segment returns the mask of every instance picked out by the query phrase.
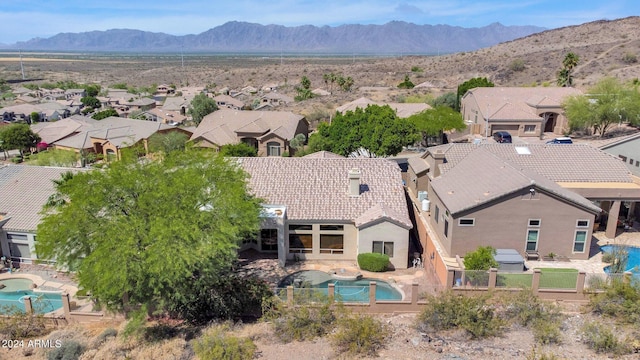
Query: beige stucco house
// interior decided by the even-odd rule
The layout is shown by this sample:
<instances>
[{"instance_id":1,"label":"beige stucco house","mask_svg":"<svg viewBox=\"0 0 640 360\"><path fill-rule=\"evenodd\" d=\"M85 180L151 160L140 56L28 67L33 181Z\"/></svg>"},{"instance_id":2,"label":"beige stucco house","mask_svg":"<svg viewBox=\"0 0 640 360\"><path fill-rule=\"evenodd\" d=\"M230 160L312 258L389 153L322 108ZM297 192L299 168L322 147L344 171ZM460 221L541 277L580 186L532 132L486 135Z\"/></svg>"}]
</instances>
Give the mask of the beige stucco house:
<instances>
[{"instance_id":1,"label":"beige stucco house","mask_svg":"<svg viewBox=\"0 0 640 360\"><path fill-rule=\"evenodd\" d=\"M53 180L59 180L63 173L71 171L77 172L82 169L59 168L23 165L5 165L0 167L0 253L15 262L32 263L37 257L35 252L36 230L42 216L40 210L50 196L55 192Z\"/></svg>"},{"instance_id":2,"label":"beige stucco house","mask_svg":"<svg viewBox=\"0 0 640 360\"><path fill-rule=\"evenodd\" d=\"M544 132L550 132L560 135L565 133L569 128L562 106L563 101L570 96L583 95L580 90L568 87L480 87L469 90L461 99L461 113L471 135L490 136L497 131L508 131L512 136L535 137L542 137Z\"/></svg>"},{"instance_id":3,"label":"beige stucco house","mask_svg":"<svg viewBox=\"0 0 640 360\"><path fill-rule=\"evenodd\" d=\"M281 156L286 152L293 153L288 142L298 134L308 135L309 124L304 116L295 114L291 112L275 111L246 111L226 109L220 109L204 117L191 137L191 141L200 146L218 149L224 145L244 142L256 148L259 156Z\"/></svg>"},{"instance_id":4,"label":"beige stucco house","mask_svg":"<svg viewBox=\"0 0 640 360\"><path fill-rule=\"evenodd\" d=\"M593 229L606 227L606 236L614 238L623 203L633 204L640 199L640 182L630 174L621 161L589 145L567 144L558 145L472 144L448 144L429 148L422 157L410 158L406 184L412 197L427 198L425 212L446 257L462 256L480 246L490 245L496 248L513 248L526 257L527 252L536 252L541 256L553 253L567 258L588 259Z\"/></svg>"},{"instance_id":5,"label":"beige stucco house","mask_svg":"<svg viewBox=\"0 0 640 360\"><path fill-rule=\"evenodd\" d=\"M284 266L287 261L298 260L356 260L358 254L374 252L387 253L394 268L405 269L408 264L410 220L400 170L396 163L385 159L353 158L343 158L337 155L324 153L319 156L297 158L271 157L238 158L239 165L249 174L249 187L254 194L266 201L262 227L259 237L245 240L243 248L253 248L259 251L277 253L280 264Z\"/></svg>"},{"instance_id":6,"label":"beige stucco house","mask_svg":"<svg viewBox=\"0 0 640 360\"><path fill-rule=\"evenodd\" d=\"M625 164L631 173L640 178L640 133L635 133L635 134L621 138L615 141L606 144L600 147L600 149L621 159Z\"/></svg>"}]
</instances>

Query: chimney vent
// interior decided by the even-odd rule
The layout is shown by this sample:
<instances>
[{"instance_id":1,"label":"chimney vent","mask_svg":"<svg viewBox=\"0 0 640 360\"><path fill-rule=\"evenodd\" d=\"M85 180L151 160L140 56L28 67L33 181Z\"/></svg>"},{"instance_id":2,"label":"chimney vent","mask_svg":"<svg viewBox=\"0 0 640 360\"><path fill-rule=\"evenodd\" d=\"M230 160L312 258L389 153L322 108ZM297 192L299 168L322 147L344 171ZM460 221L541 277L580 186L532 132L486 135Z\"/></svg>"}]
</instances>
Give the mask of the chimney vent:
<instances>
[{"instance_id":1,"label":"chimney vent","mask_svg":"<svg viewBox=\"0 0 640 360\"><path fill-rule=\"evenodd\" d=\"M353 197L358 197L360 194L360 179L361 173L359 169L355 168L350 170L349 171L348 175L349 181L349 195Z\"/></svg>"}]
</instances>

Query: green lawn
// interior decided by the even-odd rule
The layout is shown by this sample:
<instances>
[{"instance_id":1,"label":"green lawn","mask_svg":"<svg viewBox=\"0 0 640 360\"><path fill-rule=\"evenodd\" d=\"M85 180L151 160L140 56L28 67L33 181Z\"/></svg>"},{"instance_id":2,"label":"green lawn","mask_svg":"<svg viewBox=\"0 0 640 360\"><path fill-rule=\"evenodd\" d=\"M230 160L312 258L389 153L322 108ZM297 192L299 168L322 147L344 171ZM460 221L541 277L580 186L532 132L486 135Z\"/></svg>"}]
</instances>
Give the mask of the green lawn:
<instances>
[{"instance_id":1,"label":"green lawn","mask_svg":"<svg viewBox=\"0 0 640 360\"><path fill-rule=\"evenodd\" d=\"M540 268L541 272L539 288L542 289L575 289L577 281L578 271L579 270L567 268ZM518 288L527 287L531 287L532 284L533 274L529 273L498 273L497 286L500 287Z\"/></svg>"}]
</instances>

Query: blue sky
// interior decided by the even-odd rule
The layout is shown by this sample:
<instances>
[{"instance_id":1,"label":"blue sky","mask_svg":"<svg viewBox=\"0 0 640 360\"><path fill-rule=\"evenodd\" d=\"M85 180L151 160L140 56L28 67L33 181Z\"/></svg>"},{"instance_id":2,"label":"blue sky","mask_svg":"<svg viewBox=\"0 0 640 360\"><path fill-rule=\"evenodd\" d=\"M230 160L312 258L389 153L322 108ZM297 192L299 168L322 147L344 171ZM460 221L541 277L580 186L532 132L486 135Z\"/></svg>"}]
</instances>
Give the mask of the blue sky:
<instances>
[{"instance_id":1,"label":"blue sky","mask_svg":"<svg viewBox=\"0 0 640 360\"><path fill-rule=\"evenodd\" d=\"M515 0L507 1L485 0L422 0L411 1L369 0L221 0L110 0L102 1L80 0L0 0L0 43L11 44L37 37L47 38L61 32L78 32L124 28L166 33L176 35L197 34L230 21L244 21L262 24L336 26L343 24L383 24L393 20L398 20L422 24L444 24L466 27L481 27L497 22L507 25L534 25L550 28L581 24L586 22L603 19L615 19L640 14L640 0Z\"/></svg>"}]
</instances>

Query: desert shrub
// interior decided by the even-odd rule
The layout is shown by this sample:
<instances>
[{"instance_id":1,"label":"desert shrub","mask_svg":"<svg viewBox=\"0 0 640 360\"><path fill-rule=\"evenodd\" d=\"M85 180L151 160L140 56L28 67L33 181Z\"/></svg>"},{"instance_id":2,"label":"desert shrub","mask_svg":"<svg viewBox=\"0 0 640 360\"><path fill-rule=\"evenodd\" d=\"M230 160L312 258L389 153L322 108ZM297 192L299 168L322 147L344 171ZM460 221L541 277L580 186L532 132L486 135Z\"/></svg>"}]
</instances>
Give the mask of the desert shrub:
<instances>
[{"instance_id":1,"label":"desert shrub","mask_svg":"<svg viewBox=\"0 0 640 360\"><path fill-rule=\"evenodd\" d=\"M484 247L480 245L475 251L467 253L464 257L464 263L465 269L470 270L488 270L491 268L497 268L499 264L494 258L496 251L493 247L489 246Z\"/></svg>"},{"instance_id":2,"label":"desert shrub","mask_svg":"<svg viewBox=\"0 0 640 360\"><path fill-rule=\"evenodd\" d=\"M527 354L525 358L527 360L557 360L559 359L556 355L552 353L538 352L536 348L532 348L531 353Z\"/></svg>"},{"instance_id":3,"label":"desert shrub","mask_svg":"<svg viewBox=\"0 0 640 360\"><path fill-rule=\"evenodd\" d=\"M108 338L116 337L118 333L116 329L112 328L107 328L100 334L99 334L93 342L91 346L93 348L97 348L104 343L110 339Z\"/></svg>"},{"instance_id":4,"label":"desert shrub","mask_svg":"<svg viewBox=\"0 0 640 360\"><path fill-rule=\"evenodd\" d=\"M418 328L422 331L436 331L459 328L464 329L473 338L480 338L498 335L503 329L505 322L496 315L494 308L489 302L489 296L469 296L457 295L449 291L435 296L428 296L427 303L423 311L419 316L419 323Z\"/></svg>"},{"instance_id":5,"label":"desert shrub","mask_svg":"<svg viewBox=\"0 0 640 360\"><path fill-rule=\"evenodd\" d=\"M376 253L362 253L357 256L358 265L360 269L368 271L377 272L381 272L386 271L389 263L389 256L384 254Z\"/></svg>"},{"instance_id":6,"label":"desert shrub","mask_svg":"<svg viewBox=\"0 0 640 360\"><path fill-rule=\"evenodd\" d=\"M619 340L614 334L611 329L601 324L594 322L588 322L582 329L582 336L583 342L596 352L603 353L610 353L618 355L629 353L631 349L626 343Z\"/></svg>"},{"instance_id":7,"label":"desert shrub","mask_svg":"<svg viewBox=\"0 0 640 360\"><path fill-rule=\"evenodd\" d=\"M411 71L415 73L418 72L423 72L423 69L421 67L417 66L412 66Z\"/></svg>"},{"instance_id":8,"label":"desert shrub","mask_svg":"<svg viewBox=\"0 0 640 360\"><path fill-rule=\"evenodd\" d=\"M350 315L342 317L338 321L338 330L332 335L332 340L339 351L351 355L362 355L375 356L378 350L384 347L386 341L390 336L390 331L387 325L378 320L366 315Z\"/></svg>"},{"instance_id":9,"label":"desert shrub","mask_svg":"<svg viewBox=\"0 0 640 360\"><path fill-rule=\"evenodd\" d=\"M399 84L398 87L398 88L403 89L411 89L415 87L415 83L414 85L409 78L408 74L406 77L405 75L404 81Z\"/></svg>"},{"instance_id":10,"label":"desert shrub","mask_svg":"<svg viewBox=\"0 0 640 360\"><path fill-rule=\"evenodd\" d=\"M622 59L624 63L631 64L638 62L636 54L628 52L624 54L623 59Z\"/></svg>"},{"instance_id":11,"label":"desert shrub","mask_svg":"<svg viewBox=\"0 0 640 360\"><path fill-rule=\"evenodd\" d=\"M515 59L509 64L509 68L511 71L518 72L525 70L525 64L523 60L518 58L519 59Z\"/></svg>"},{"instance_id":12,"label":"desert shrub","mask_svg":"<svg viewBox=\"0 0 640 360\"><path fill-rule=\"evenodd\" d=\"M552 304L541 300L529 289L524 289L516 293L509 295L507 295L503 301L506 304L505 317L518 323L523 326L528 326L537 320L548 320L560 317L560 313L558 308Z\"/></svg>"},{"instance_id":13,"label":"desert shrub","mask_svg":"<svg viewBox=\"0 0 640 360\"><path fill-rule=\"evenodd\" d=\"M615 318L623 322L636 324L640 323L640 285L637 283L628 283L624 281L613 281L611 284L603 286L603 292L593 294L590 299L590 306L593 312Z\"/></svg>"},{"instance_id":14,"label":"desert shrub","mask_svg":"<svg viewBox=\"0 0 640 360\"><path fill-rule=\"evenodd\" d=\"M48 333L44 317L38 314L27 314L14 306L1 306L0 312L6 316L0 317L0 333L9 339L17 339L34 337Z\"/></svg>"},{"instance_id":15,"label":"desert shrub","mask_svg":"<svg viewBox=\"0 0 640 360\"><path fill-rule=\"evenodd\" d=\"M251 339L238 337L228 334L231 329L228 324L224 324L215 326L206 331L201 337L193 341L192 344L195 354L202 360L240 360L251 359L255 356L256 346Z\"/></svg>"},{"instance_id":16,"label":"desert shrub","mask_svg":"<svg viewBox=\"0 0 640 360\"><path fill-rule=\"evenodd\" d=\"M538 319L534 320L532 329L535 341L541 344L547 345L548 344L558 344L562 342L561 324L559 318L549 318L545 319Z\"/></svg>"},{"instance_id":17,"label":"desert shrub","mask_svg":"<svg viewBox=\"0 0 640 360\"><path fill-rule=\"evenodd\" d=\"M74 340L69 340L61 342L61 347L54 348L47 353L47 360L77 360L81 356L84 351L84 346L78 342Z\"/></svg>"},{"instance_id":18,"label":"desert shrub","mask_svg":"<svg viewBox=\"0 0 640 360\"><path fill-rule=\"evenodd\" d=\"M309 340L329 333L335 327L336 316L332 305L328 300L323 303L319 303L297 306L273 308L269 313L265 315L265 320L271 321L276 335L282 342L289 342L295 340Z\"/></svg>"}]
</instances>

